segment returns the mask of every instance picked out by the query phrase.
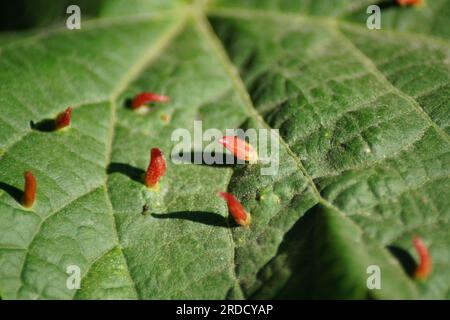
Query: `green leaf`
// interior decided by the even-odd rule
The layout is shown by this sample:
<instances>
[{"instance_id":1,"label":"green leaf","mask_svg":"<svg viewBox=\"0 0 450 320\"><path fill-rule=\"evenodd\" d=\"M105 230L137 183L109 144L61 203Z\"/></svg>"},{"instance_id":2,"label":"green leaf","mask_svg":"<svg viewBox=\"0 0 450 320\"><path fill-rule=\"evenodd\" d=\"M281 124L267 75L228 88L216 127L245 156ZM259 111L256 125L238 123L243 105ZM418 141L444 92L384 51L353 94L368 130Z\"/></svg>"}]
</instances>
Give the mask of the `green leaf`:
<instances>
[{"instance_id":1,"label":"green leaf","mask_svg":"<svg viewBox=\"0 0 450 320\"><path fill-rule=\"evenodd\" d=\"M32 32L0 35L0 294L3 299L166 299L327 298L362 299L449 298L450 286L450 211L450 123L448 101L450 86L450 45L445 28L450 4L446 0L420 8L387 7L387 25L381 30L366 30L364 13L369 1L226 1L132 1L110 0L99 2L99 17L82 23L82 30L65 30L65 22ZM225 166L172 163L169 156L176 142L171 140L172 132L183 127L193 134L193 121L202 120L203 129L216 128L222 132L232 128L279 129L280 149L279 169L276 175L261 175L259 164ZM150 148L157 146L166 153L167 171L158 193L147 191L140 177L148 165ZM433 257L433 270L427 281L419 282L410 275L418 258L411 241L413 234L422 236ZM253 216L250 229L235 227L228 220L227 204L215 194L220 190L233 193ZM137 93L148 90L171 96L171 103L158 105L145 114L131 111L126 104ZM53 118L69 105L74 108L71 128L61 132L43 132L30 124ZM37 201L33 208L25 211L20 202L25 170L32 170L38 181ZM79 266L82 278L80 290L67 288L69 265ZM368 266L377 265L381 271L381 289L367 288ZM437 25L415 30L412 22L426 26L433 20ZM411 14L412 10L425 10L433 14Z\"/></svg>"}]
</instances>

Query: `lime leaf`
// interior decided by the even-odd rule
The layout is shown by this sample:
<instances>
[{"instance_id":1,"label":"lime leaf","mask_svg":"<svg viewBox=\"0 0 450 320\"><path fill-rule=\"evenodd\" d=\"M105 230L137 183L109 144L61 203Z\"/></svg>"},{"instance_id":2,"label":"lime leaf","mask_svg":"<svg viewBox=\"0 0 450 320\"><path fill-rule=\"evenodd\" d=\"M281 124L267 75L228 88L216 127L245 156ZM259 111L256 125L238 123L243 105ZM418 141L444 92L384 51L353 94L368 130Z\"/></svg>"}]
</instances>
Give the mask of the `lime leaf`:
<instances>
[{"instance_id":1,"label":"lime leaf","mask_svg":"<svg viewBox=\"0 0 450 320\"><path fill-rule=\"evenodd\" d=\"M448 229L450 225L450 115L448 107L450 46L446 32L437 28L423 28L420 35L410 27L411 21L426 24L435 19L443 26L450 6L444 0L428 8L433 14L410 15L413 8L388 7L388 21L394 21L381 30L367 30L363 14L369 1L226 1L131 1L112 0L98 2L98 18L82 20L82 30L66 30L64 21L47 29L0 36L0 294L2 299L165 299L328 298L359 299L450 298L450 262ZM279 142L279 167L275 175L261 175L261 164L213 165L189 163L177 164L170 157L176 143L171 135L181 128L195 136L194 121L202 121L203 131L214 128L225 135L226 129L279 129L269 134ZM166 154L167 170L157 192L147 190L142 181L152 147L158 147ZM418 258L411 241L414 234L423 238L433 257L433 271L425 282L416 281L411 274ZM250 228L235 227L229 219L226 204L216 192L229 191L240 200L253 219ZM128 101L144 90L170 96L170 103L153 105L146 113L131 111ZM37 201L32 209L23 209L20 200L24 171L32 170L38 182ZM73 109L71 128L60 132L42 130L34 124L50 120L70 105ZM372 289L368 284L374 266L381 272L380 288ZM80 286L71 286L73 268L80 271Z\"/></svg>"}]
</instances>

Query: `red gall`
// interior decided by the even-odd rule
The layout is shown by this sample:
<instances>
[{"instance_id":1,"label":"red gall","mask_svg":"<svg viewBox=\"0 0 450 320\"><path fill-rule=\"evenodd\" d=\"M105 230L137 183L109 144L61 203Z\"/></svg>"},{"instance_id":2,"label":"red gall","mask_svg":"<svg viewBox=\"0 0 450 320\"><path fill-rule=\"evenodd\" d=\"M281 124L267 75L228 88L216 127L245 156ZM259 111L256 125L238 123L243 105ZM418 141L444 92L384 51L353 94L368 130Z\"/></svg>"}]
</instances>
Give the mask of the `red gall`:
<instances>
[{"instance_id":1,"label":"red gall","mask_svg":"<svg viewBox=\"0 0 450 320\"><path fill-rule=\"evenodd\" d=\"M227 203L228 209L231 215L234 219L237 224L239 225L248 227L251 221L251 219L250 214L246 211L242 205L232 194L225 192L218 192L218 195L225 199Z\"/></svg>"},{"instance_id":2,"label":"red gall","mask_svg":"<svg viewBox=\"0 0 450 320\"><path fill-rule=\"evenodd\" d=\"M247 161L252 162L257 162L258 156L256 152L253 147L244 140L236 136L225 136L219 139L219 143L223 144L225 148L229 150L236 158Z\"/></svg>"},{"instance_id":3,"label":"red gall","mask_svg":"<svg viewBox=\"0 0 450 320\"><path fill-rule=\"evenodd\" d=\"M160 95L153 93L147 92L143 92L135 96L132 102L132 109L137 109L146 104L153 102L167 102L171 99L167 96Z\"/></svg>"},{"instance_id":4,"label":"red gall","mask_svg":"<svg viewBox=\"0 0 450 320\"><path fill-rule=\"evenodd\" d=\"M32 172L27 170L24 174L25 181L24 192L22 202L23 206L27 208L31 208L35 202L36 196L37 185L36 180Z\"/></svg>"},{"instance_id":5,"label":"red gall","mask_svg":"<svg viewBox=\"0 0 450 320\"><path fill-rule=\"evenodd\" d=\"M161 149L157 148L152 148L150 154L150 162L146 172L145 179L145 184L147 188L152 188L157 189L159 180L165 175L166 167L166 162L162 153Z\"/></svg>"},{"instance_id":6,"label":"red gall","mask_svg":"<svg viewBox=\"0 0 450 320\"><path fill-rule=\"evenodd\" d=\"M58 114L55 120L55 128L58 130L65 128L69 126L71 122L72 108L70 107L69 106L66 110Z\"/></svg>"},{"instance_id":7,"label":"red gall","mask_svg":"<svg viewBox=\"0 0 450 320\"><path fill-rule=\"evenodd\" d=\"M428 277L432 270L432 259L427 248L424 243L420 237L415 236L413 239L413 243L417 252L419 256L419 262L414 274L415 279L424 280Z\"/></svg>"},{"instance_id":8,"label":"red gall","mask_svg":"<svg viewBox=\"0 0 450 320\"><path fill-rule=\"evenodd\" d=\"M419 6L423 4L423 0L396 0L397 4L401 6Z\"/></svg>"}]
</instances>

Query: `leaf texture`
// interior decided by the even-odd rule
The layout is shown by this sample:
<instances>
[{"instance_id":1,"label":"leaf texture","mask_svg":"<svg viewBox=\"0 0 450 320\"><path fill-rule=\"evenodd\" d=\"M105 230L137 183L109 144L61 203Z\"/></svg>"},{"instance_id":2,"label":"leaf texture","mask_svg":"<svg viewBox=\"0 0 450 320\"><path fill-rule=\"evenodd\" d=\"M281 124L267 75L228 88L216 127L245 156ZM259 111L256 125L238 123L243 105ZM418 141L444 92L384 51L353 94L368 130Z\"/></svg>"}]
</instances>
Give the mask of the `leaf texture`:
<instances>
[{"instance_id":1,"label":"leaf texture","mask_svg":"<svg viewBox=\"0 0 450 320\"><path fill-rule=\"evenodd\" d=\"M110 0L102 2L97 18L82 23L82 29L72 31L56 25L29 33L0 36L0 294L3 299L163 299L332 298L357 299L450 298L450 211L450 125L448 104L450 49L447 32L449 1L428 1L423 8L386 7L386 26L381 30L367 30L365 25L367 1L229 1L130 1ZM223 132L228 128L279 129L280 149L279 172L272 176L260 175L260 165L221 166L190 163L176 166L170 159L173 131L182 127L193 134L193 121L202 120L203 130L214 127ZM148 196L141 178L149 162L149 150L157 145L167 155L167 172L158 195L152 195L150 213L142 212ZM418 282L410 276L417 257L411 241L413 235L421 235L433 255L434 271L426 282ZM233 227L227 220L227 205L215 193L225 190L234 194L252 215L251 229ZM171 102L140 115L125 106L136 93L149 90L170 96ZM52 118L69 105L74 108L71 129L64 132L41 132L29 124ZM32 210L25 210L20 203L23 171L32 170L38 181L38 200ZM369 265L378 265L382 273L382 289L370 290L366 284ZM81 288L73 291L66 286L68 264L81 267ZM428 25L417 33L413 21Z\"/></svg>"}]
</instances>

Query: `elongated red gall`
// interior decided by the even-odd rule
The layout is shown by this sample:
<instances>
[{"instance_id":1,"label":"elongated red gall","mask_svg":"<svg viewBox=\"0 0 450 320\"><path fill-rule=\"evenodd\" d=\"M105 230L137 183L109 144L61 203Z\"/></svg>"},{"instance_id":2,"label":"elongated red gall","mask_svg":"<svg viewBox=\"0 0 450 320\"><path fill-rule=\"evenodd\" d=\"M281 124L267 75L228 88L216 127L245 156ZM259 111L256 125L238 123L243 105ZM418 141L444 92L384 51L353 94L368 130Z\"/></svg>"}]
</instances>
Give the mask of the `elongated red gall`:
<instances>
[{"instance_id":1,"label":"elongated red gall","mask_svg":"<svg viewBox=\"0 0 450 320\"><path fill-rule=\"evenodd\" d=\"M421 280L425 280L428 277L432 270L432 259L428 250L421 238L417 236L413 238L413 243L417 252L419 256L419 262L414 274L414 277Z\"/></svg>"},{"instance_id":2,"label":"elongated red gall","mask_svg":"<svg viewBox=\"0 0 450 320\"><path fill-rule=\"evenodd\" d=\"M152 148L150 154L151 159L145 176L145 183L146 187L151 188L156 188L157 190L159 180L165 175L166 167L166 162L163 154L160 148Z\"/></svg>"},{"instance_id":3,"label":"elongated red gall","mask_svg":"<svg viewBox=\"0 0 450 320\"><path fill-rule=\"evenodd\" d=\"M135 96L132 102L132 109L137 109L146 104L153 102L167 102L171 99L167 96L159 95L154 93L148 92L143 92Z\"/></svg>"},{"instance_id":4,"label":"elongated red gall","mask_svg":"<svg viewBox=\"0 0 450 320\"><path fill-rule=\"evenodd\" d=\"M22 203L24 207L28 208L32 207L34 203L36 198L36 194L37 186L36 180L32 172L27 170L24 174L25 181L24 192L23 196Z\"/></svg>"},{"instance_id":5,"label":"elongated red gall","mask_svg":"<svg viewBox=\"0 0 450 320\"><path fill-rule=\"evenodd\" d=\"M57 130L68 127L70 124L71 120L72 108L70 107L69 106L66 110L58 114L55 120L55 127Z\"/></svg>"},{"instance_id":6,"label":"elongated red gall","mask_svg":"<svg viewBox=\"0 0 450 320\"><path fill-rule=\"evenodd\" d=\"M244 140L236 136L224 136L219 139L219 143L223 144L225 148L227 148L236 158L247 161L251 162L255 162L258 160L258 156L256 152L252 146Z\"/></svg>"},{"instance_id":7,"label":"elongated red gall","mask_svg":"<svg viewBox=\"0 0 450 320\"><path fill-rule=\"evenodd\" d=\"M231 215L234 219L237 224L243 226L249 226L251 219L250 214L246 211L242 205L232 194L225 192L218 192L218 195L225 199L227 203L228 209Z\"/></svg>"},{"instance_id":8,"label":"elongated red gall","mask_svg":"<svg viewBox=\"0 0 450 320\"><path fill-rule=\"evenodd\" d=\"M396 0L397 4L401 6L420 6L423 2L423 0Z\"/></svg>"}]
</instances>

